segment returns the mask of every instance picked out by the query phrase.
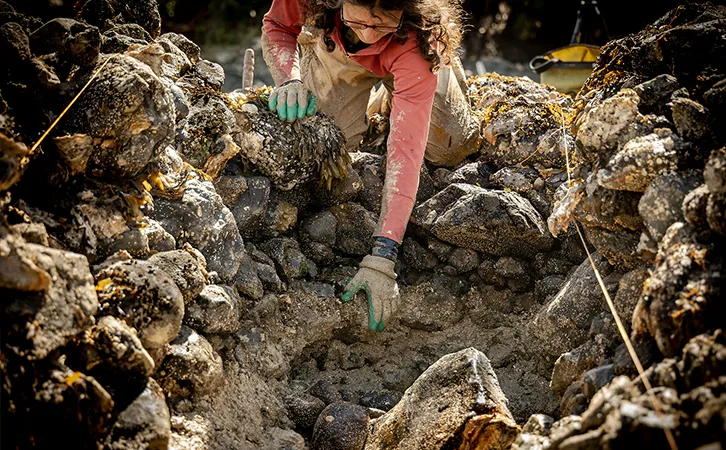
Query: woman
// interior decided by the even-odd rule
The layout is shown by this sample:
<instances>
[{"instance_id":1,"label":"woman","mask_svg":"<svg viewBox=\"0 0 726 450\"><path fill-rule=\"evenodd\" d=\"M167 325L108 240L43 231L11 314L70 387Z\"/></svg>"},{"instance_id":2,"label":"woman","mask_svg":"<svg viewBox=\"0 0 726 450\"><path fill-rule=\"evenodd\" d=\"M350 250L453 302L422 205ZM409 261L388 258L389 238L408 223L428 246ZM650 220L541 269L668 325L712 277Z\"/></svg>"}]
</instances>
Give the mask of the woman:
<instances>
[{"instance_id":1,"label":"woman","mask_svg":"<svg viewBox=\"0 0 726 450\"><path fill-rule=\"evenodd\" d=\"M478 122L470 115L463 72L457 53L461 37L461 10L458 0L275 0L263 20L262 51L276 86L270 97L270 110L277 110L279 119L293 121L314 114L317 107L334 118L346 137L349 148L356 147L366 129L366 113L390 107L390 131L387 144L387 162L380 217L377 225L373 252L364 258L356 275L346 288L342 301L351 300L360 289L366 290L369 304L369 329L382 332L385 321L394 313L400 298L394 268L398 250L416 198L420 169L424 156L434 165L453 166L478 149L481 140ZM379 82L384 86L371 96L372 87Z\"/></svg>"}]
</instances>

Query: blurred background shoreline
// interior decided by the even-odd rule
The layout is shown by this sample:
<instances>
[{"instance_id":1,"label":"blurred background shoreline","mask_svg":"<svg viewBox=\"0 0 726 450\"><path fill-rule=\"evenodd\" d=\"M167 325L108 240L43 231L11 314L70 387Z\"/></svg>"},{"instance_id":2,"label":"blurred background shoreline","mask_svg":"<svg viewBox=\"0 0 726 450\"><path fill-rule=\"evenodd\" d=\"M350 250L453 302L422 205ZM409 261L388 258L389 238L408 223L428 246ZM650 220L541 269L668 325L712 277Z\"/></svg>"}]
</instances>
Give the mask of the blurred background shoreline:
<instances>
[{"instance_id":1,"label":"blurred background shoreline","mask_svg":"<svg viewBox=\"0 0 726 450\"><path fill-rule=\"evenodd\" d=\"M503 75L526 76L538 82L540 78L528 68L528 62L534 57L556 48L569 44L578 15L578 8L582 10L582 43L602 45L608 41L637 32L683 2L672 0L600 0L596 2L600 15L596 14L591 0L463 0L463 7L467 13L466 30L462 47L462 60L469 75L493 72ZM273 83L261 56L259 41L262 18L269 8L272 0L158 0L162 21L162 32L171 31L185 35L201 46L203 58L222 64L226 74L225 92L241 87L242 56L246 48L254 48L256 57L255 86ZM57 9L69 8L71 2L56 1ZM31 0L25 4L29 9L35 1Z\"/></svg>"}]
</instances>

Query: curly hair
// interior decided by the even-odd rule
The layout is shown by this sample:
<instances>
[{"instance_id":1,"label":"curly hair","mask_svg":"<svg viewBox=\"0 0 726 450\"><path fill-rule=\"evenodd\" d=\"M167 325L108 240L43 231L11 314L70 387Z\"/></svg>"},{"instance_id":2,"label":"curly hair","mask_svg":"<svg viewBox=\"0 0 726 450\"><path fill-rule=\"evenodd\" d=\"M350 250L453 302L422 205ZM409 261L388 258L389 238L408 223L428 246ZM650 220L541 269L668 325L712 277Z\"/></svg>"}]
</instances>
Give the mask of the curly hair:
<instances>
[{"instance_id":1,"label":"curly hair","mask_svg":"<svg viewBox=\"0 0 726 450\"><path fill-rule=\"evenodd\" d=\"M403 11L402 26L394 33L394 37L400 45L407 41L411 30L415 31L422 57L429 63L432 72L438 71L441 63L450 64L451 60L458 55L462 37L464 12L461 6L461 0L299 0L307 23L323 31L323 39L328 52L335 50L335 44L330 36L334 29L337 15L344 3L367 8L371 11L378 9L385 11Z\"/></svg>"}]
</instances>

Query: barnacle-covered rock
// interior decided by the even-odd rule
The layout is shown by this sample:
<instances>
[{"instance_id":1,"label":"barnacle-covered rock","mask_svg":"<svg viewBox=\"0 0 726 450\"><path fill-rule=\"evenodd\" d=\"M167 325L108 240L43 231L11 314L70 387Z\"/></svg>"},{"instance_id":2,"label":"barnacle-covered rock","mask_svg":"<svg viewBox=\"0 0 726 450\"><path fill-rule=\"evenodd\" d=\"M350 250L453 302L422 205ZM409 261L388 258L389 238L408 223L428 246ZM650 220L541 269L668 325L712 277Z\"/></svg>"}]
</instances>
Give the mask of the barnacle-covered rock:
<instances>
[{"instance_id":1,"label":"barnacle-covered rock","mask_svg":"<svg viewBox=\"0 0 726 450\"><path fill-rule=\"evenodd\" d=\"M678 168L678 155L683 145L682 141L670 129L657 129L654 133L632 139L626 144L613 156L603 169L598 171L598 183L602 186L612 189L625 190L639 192L644 192L648 185L658 176L673 172Z\"/></svg>"},{"instance_id":2,"label":"barnacle-covered rock","mask_svg":"<svg viewBox=\"0 0 726 450\"><path fill-rule=\"evenodd\" d=\"M549 249L552 244L552 238L539 214L528 200L512 192L489 190L465 184L453 184L414 209L411 220L444 241L461 247L473 249L494 255L531 256L538 252Z\"/></svg>"},{"instance_id":3,"label":"barnacle-covered rock","mask_svg":"<svg viewBox=\"0 0 726 450\"><path fill-rule=\"evenodd\" d=\"M3 294L2 322L2 340L5 346L10 346L17 353L30 359L42 359L58 348L66 344L85 327L89 325L98 308L98 301L93 288L93 280L86 256L24 242L22 238L7 233L6 229L0 228L0 288Z\"/></svg>"},{"instance_id":4,"label":"barnacle-covered rock","mask_svg":"<svg viewBox=\"0 0 726 450\"><path fill-rule=\"evenodd\" d=\"M240 329L240 320L244 303L242 299L235 288L222 285L206 285L199 295L186 304L185 323L204 333L234 333Z\"/></svg>"},{"instance_id":5,"label":"barnacle-covered rock","mask_svg":"<svg viewBox=\"0 0 726 450\"><path fill-rule=\"evenodd\" d=\"M218 146L217 141L224 136L229 134L236 126L235 118L221 95L211 93L200 95L193 95L190 101L190 111L181 134L181 137L177 138L177 146L187 162L198 168L204 168L211 156L224 150L224 146ZM190 91L185 91L188 97ZM183 91L185 86L181 86Z\"/></svg>"},{"instance_id":6,"label":"barnacle-covered rock","mask_svg":"<svg viewBox=\"0 0 726 450\"><path fill-rule=\"evenodd\" d=\"M726 147L713 151L707 162L704 172L704 177L708 190L710 193L706 202L706 219L709 226L713 231L725 237L726 235Z\"/></svg>"},{"instance_id":7,"label":"barnacle-covered rock","mask_svg":"<svg viewBox=\"0 0 726 450\"><path fill-rule=\"evenodd\" d=\"M96 276L96 288L101 306L101 313L111 315L125 322L138 331L140 340L146 349L159 348L164 346L176 337L180 329L184 313L184 303L183 296L174 282L165 272L146 261L133 260L120 262L102 270Z\"/></svg>"},{"instance_id":8,"label":"barnacle-covered rock","mask_svg":"<svg viewBox=\"0 0 726 450\"><path fill-rule=\"evenodd\" d=\"M148 237L138 229L142 225L131 220L131 204L134 208L148 200L140 199L135 195L125 193L111 198L105 198L103 193L86 190L77 195L76 203L70 211L74 226L66 230L64 237L67 244L74 250L85 254L93 261L97 258L103 258L122 248L137 257L146 257L149 253ZM139 198L143 194L138 193Z\"/></svg>"},{"instance_id":9,"label":"barnacle-covered rock","mask_svg":"<svg viewBox=\"0 0 726 450\"><path fill-rule=\"evenodd\" d=\"M666 14L652 25L637 33L609 42L603 47L594 71L583 87L578 98L586 98L590 95L609 96L616 92L627 82L631 82L635 76L639 83L666 73L675 76L681 86L696 94L693 99L700 102L700 96L723 79L712 74L723 70L723 62L726 58L726 50L721 45L704 45L704 51L693 52L694 42L712 43L720 40L726 28L723 20L726 15L726 7L712 3L700 4L692 3L682 5Z\"/></svg>"},{"instance_id":10,"label":"barnacle-covered rock","mask_svg":"<svg viewBox=\"0 0 726 450\"><path fill-rule=\"evenodd\" d=\"M0 191L5 191L17 182L21 177L24 169L23 164L24 159L29 153L29 148L12 132L13 126L13 119L4 113L0 113ZM0 104L0 111L2 111L2 104Z\"/></svg>"},{"instance_id":11,"label":"barnacle-covered rock","mask_svg":"<svg viewBox=\"0 0 726 450\"><path fill-rule=\"evenodd\" d=\"M148 260L149 263L161 269L171 277L179 288L183 296L185 304L195 298L204 288L207 281L208 275L206 271L206 262L203 255L186 243L183 249L157 253L151 256Z\"/></svg>"},{"instance_id":12,"label":"barnacle-covered rock","mask_svg":"<svg viewBox=\"0 0 726 450\"><path fill-rule=\"evenodd\" d=\"M124 53L148 65L157 76L161 77L171 85L171 81L178 79L182 74L186 72L191 68L191 64L185 54L171 43L162 40L148 45L131 44Z\"/></svg>"},{"instance_id":13,"label":"barnacle-covered rock","mask_svg":"<svg viewBox=\"0 0 726 450\"><path fill-rule=\"evenodd\" d=\"M67 74L73 64L83 67L93 63L99 55L102 39L98 28L71 19L57 18L46 23L41 27L33 32L29 37L32 52L38 56L56 53L59 63L58 69L63 68L63 72Z\"/></svg>"},{"instance_id":14,"label":"barnacle-covered rock","mask_svg":"<svg viewBox=\"0 0 726 450\"><path fill-rule=\"evenodd\" d=\"M619 375L593 396L589 405L580 416L568 416L553 424L547 436L540 440L542 447L562 449L581 448L611 448L619 446L634 448L656 445L668 447L666 429L674 436L677 447L688 447L699 448L713 444L717 446L724 432L723 404L725 378L721 375L726 367L726 340L721 329L712 333L699 335L690 340L678 354L648 368L643 376L631 381L629 377ZM647 394L642 377L648 379L653 389ZM518 449L531 448L542 448L519 445ZM658 401L657 409L653 404Z\"/></svg>"},{"instance_id":15,"label":"barnacle-covered rock","mask_svg":"<svg viewBox=\"0 0 726 450\"><path fill-rule=\"evenodd\" d=\"M385 447L442 449L452 445L468 448L508 448L514 440L519 430L506 405L506 399L499 386L499 382L489 360L484 354L472 347L444 356L426 370L405 393L397 405L375 422L364 448L372 449Z\"/></svg>"},{"instance_id":16,"label":"barnacle-covered rock","mask_svg":"<svg viewBox=\"0 0 726 450\"><path fill-rule=\"evenodd\" d=\"M145 389L118 417L107 439L105 448L109 450L163 449L168 447L171 431L170 415L164 393L158 383L150 378Z\"/></svg>"},{"instance_id":17,"label":"barnacle-covered rock","mask_svg":"<svg viewBox=\"0 0 726 450\"><path fill-rule=\"evenodd\" d=\"M638 211L638 203L641 197L639 194L627 191L615 190L604 188L595 182L594 177L589 177L587 185L587 196L578 205L575 215L579 222L586 226L595 226L614 231L628 230L635 231L641 229L642 221Z\"/></svg>"},{"instance_id":18,"label":"barnacle-covered rock","mask_svg":"<svg viewBox=\"0 0 726 450\"><path fill-rule=\"evenodd\" d=\"M122 33L117 32L112 29L104 32L102 36L101 51L106 54L119 53L123 53L133 45L147 45L149 42L145 40L137 39Z\"/></svg>"},{"instance_id":19,"label":"barnacle-covered rock","mask_svg":"<svg viewBox=\"0 0 726 450\"><path fill-rule=\"evenodd\" d=\"M726 193L726 147L713 151L704 169L704 179L708 188L710 193Z\"/></svg>"},{"instance_id":20,"label":"barnacle-covered rock","mask_svg":"<svg viewBox=\"0 0 726 450\"><path fill-rule=\"evenodd\" d=\"M627 133L629 125L638 121L642 117L638 110L639 98L634 91L626 89L600 103L592 102L583 110L579 112L579 117L575 123L576 138L579 145L573 154L575 162L594 162L602 150L606 149L610 151L617 147L622 134Z\"/></svg>"},{"instance_id":21,"label":"barnacle-covered rock","mask_svg":"<svg viewBox=\"0 0 726 450\"><path fill-rule=\"evenodd\" d=\"M588 178L585 189L586 194L577 204L574 211L574 216L583 226L589 240L596 249L612 263L631 269L636 267L641 263L636 254L636 249L643 222L638 210L638 202L640 198L640 194L628 191L607 189L597 184L595 176L591 174Z\"/></svg>"},{"instance_id":22,"label":"barnacle-covered rock","mask_svg":"<svg viewBox=\"0 0 726 450\"><path fill-rule=\"evenodd\" d=\"M161 18L159 12L157 0L83 0L78 2L75 8L79 17L91 24L101 27L105 25L107 21L119 24L127 24L134 23L140 25L150 34L152 38L156 38L160 36Z\"/></svg>"},{"instance_id":23,"label":"barnacle-covered rock","mask_svg":"<svg viewBox=\"0 0 726 450\"><path fill-rule=\"evenodd\" d=\"M178 245L187 242L203 254L207 262L207 270L216 272L224 281L230 281L239 270L241 257L244 253L244 244L232 214L215 191L212 182L201 179L198 174L190 174L190 178L184 183L185 188L180 199L176 200L159 197L155 201L157 219L161 224L175 239Z\"/></svg>"},{"instance_id":24,"label":"barnacle-covered rock","mask_svg":"<svg viewBox=\"0 0 726 450\"><path fill-rule=\"evenodd\" d=\"M183 326L179 334L171 343L171 350L158 371L156 376L165 393L170 397L176 399L181 399L193 396L200 397L212 393L224 384L222 359L214 350L206 339L187 326Z\"/></svg>"},{"instance_id":25,"label":"barnacle-covered rock","mask_svg":"<svg viewBox=\"0 0 726 450\"><path fill-rule=\"evenodd\" d=\"M75 104L67 119L69 132L87 134L92 140L93 148L85 165L87 174L99 178L127 178L136 175L154 158L159 156L168 144L174 132L175 122L174 101L169 90L147 65L130 56L124 55L112 55L110 61ZM86 111L95 111L90 116Z\"/></svg>"},{"instance_id":26,"label":"barnacle-covered rock","mask_svg":"<svg viewBox=\"0 0 726 450\"><path fill-rule=\"evenodd\" d=\"M50 372L34 386L35 398L24 405L30 406L30 414L14 427L19 446L23 446L32 441L38 448L51 448L58 445L58 436L66 436L65 443L77 448L98 448L97 440L107 434L112 424L112 412L115 404L109 393L92 377L80 372L74 372L64 367ZM26 426L37 421L43 422L43 432L37 432L37 428Z\"/></svg>"},{"instance_id":27,"label":"barnacle-covered rock","mask_svg":"<svg viewBox=\"0 0 726 450\"><path fill-rule=\"evenodd\" d=\"M168 32L161 35L158 42L162 42L163 40L167 40L172 43L184 53L192 63L195 63L201 59L201 50L198 45L193 42L183 35L171 32Z\"/></svg>"},{"instance_id":28,"label":"barnacle-covered rock","mask_svg":"<svg viewBox=\"0 0 726 450\"><path fill-rule=\"evenodd\" d=\"M534 182L539 179L539 175L537 171L533 169L507 167L498 171L491 176L490 181L496 187L500 189L510 190L522 194L534 188ZM452 176L452 179L454 176L455 172Z\"/></svg>"},{"instance_id":29,"label":"barnacle-covered rock","mask_svg":"<svg viewBox=\"0 0 726 450\"><path fill-rule=\"evenodd\" d=\"M66 363L70 366L97 379L112 396L117 408L121 408L130 403L142 392L146 385L148 377L153 373L155 365L153 360L140 341L135 330L123 322L111 316L104 316L99 319L96 325L88 329L68 347Z\"/></svg>"},{"instance_id":30,"label":"barnacle-covered rock","mask_svg":"<svg viewBox=\"0 0 726 450\"><path fill-rule=\"evenodd\" d=\"M13 90L8 90L3 93L7 96L13 96L15 101L19 101L23 96L14 97L18 94L29 94L25 85L54 90L59 85L60 81L54 71L38 58L33 55L31 51L29 38L25 31L18 23L11 22L0 25L0 55L4 62L4 67L1 72L3 76L0 81L4 87L8 81L13 80L17 81L22 80L24 85L15 85Z\"/></svg>"},{"instance_id":31,"label":"barnacle-covered rock","mask_svg":"<svg viewBox=\"0 0 726 450\"><path fill-rule=\"evenodd\" d=\"M723 325L724 304L721 300L721 273L723 269L723 255L715 247L697 242L695 234L689 226L681 222L675 222L667 231L660 244L652 276L646 281L642 296L643 305L647 312L646 318L648 331L655 339L659 349L666 356L675 356L692 337Z\"/></svg>"},{"instance_id":32,"label":"barnacle-covered rock","mask_svg":"<svg viewBox=\"0 0 726 450\"><path fill-rule=\"evenodd\" d=\"M147 377L152 374L154 367L153 361L142 345L135 330L113 316L104 316L99 319L96 325L86 330L73 345L72 354L77 355L83 365L82 369L100 379L105 379L106 382L110 381L121 372L135 374Z\"/></svg>"},{"instance_id":33,"label":"barnacle-covered rock","mask_svg":"<svg viewBox=\"0 0 726 450\"><path fill-rule=\"evenodd\" d=\"M474 162L466 164L447 174L445 172L442 181L444 186L442 188L449 184L458 183L465 183L484 188L490 188L492 183L492 169L487 165L481 162ZM506 170L509 168L505 168L501 170ZM447 170L445 169L436 169L439 170Z\"/></svg>"},{"instance_id":34,"label":"barnacle-covered rock","mask_svg":"<svg viewBox=\"0 0 726 450\"><path fill-rule=\"evenodd\" d=\"M684 219L695 229L699 231L707 227L706 210L710 193L707 184L703 184L692 190L684 197L682 205L682 211Z\"/></svg>"},{"instance_id":35,"label":"barnacle-covered rock","mask_svg":"<svg viewBox=\"0 0 726 450\"><path fill-rule=\"evenodd\" d=\"M141 25L134 23L127 23L112 27L109 31L111 31L140 40L145 41L148 43L152 41L153 39L148 31L145 30Z\"/></svg>"},{"instance_id":36,"label":"barnacle-covered rock","mask_svg":"<svg viewBox=\"0 0 726 450\"><path fill-rule=\"evenodd\" d=\"M544 167L561 167L565 161L565 147L572 144L566 128L573 114L571 98L556 91L553 87L540 84L525 77L509 77L491 73L468 79L470 97L474 102L474 113L481 118L484 141L481 150L483 157L498 167L523 163L540 165Z\"/></svg>"},{"instance_id":37,"label":"barnacle-covered rock","mask_svg":"<svg viewBox=\"0 0 726 450\"><path fill-rule=\"evenodd\" d=\"M689 177L679 174L666 174L655 179L648 187L638 203L638 209L645 225L652 238L658 241L662 238L666 230L672 223L684 220L682 209L682 205L686 195L697 187L700 177L693 176Z\"/></svg>"},{"instance_id":38,"label":"barnacle-covered rock","mask_svg":"<svg viewBox=\"0 0 726 450\"><path fill-rule=\"evenodd\" d=\"M709 116L709 112L707 108L695 101L688 98L676 98L670 104L674 124L680 136L691 141L697 142L705 139L710 133L708 120Z\"/></svg>"},{"instance_id":39,"label":"barnacle-covered rock","mask_svg":"<svg viewBox=\"0 0 726 450\"><path fill-rule=\"evenodd\" d=\"M334 178L343 178L347 172L346 165L352 162L345 148L343 134L331 118L321 113L311 117L290 123L279 120L275 112L270 111L267 107L268 90L259 90L253 93L243 94L236 93L229 96L229 102L235 114L241 133L239 144L241 148L240 156L242 160L251 164L261 173L270 178L278 189L289 190L309 180L318 180L329 188ZM242 105L253 103L257 108L257 112L246 112Z\"/></svg>"}]
</instances>

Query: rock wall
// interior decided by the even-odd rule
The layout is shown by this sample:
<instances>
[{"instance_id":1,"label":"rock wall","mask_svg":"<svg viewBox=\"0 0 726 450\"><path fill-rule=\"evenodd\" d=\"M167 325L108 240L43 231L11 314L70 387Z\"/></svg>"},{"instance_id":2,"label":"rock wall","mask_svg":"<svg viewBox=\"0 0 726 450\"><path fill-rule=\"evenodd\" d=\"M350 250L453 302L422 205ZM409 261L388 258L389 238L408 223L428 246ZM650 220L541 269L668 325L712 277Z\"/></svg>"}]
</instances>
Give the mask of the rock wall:
<instances>
[{"instance_id":1,"label":"rock wall","mask_svg":"<svg viewBox=\"0 0 726 450\"><path fill-rule=\"evenodd\" d=\"M717 125L723 116L724 46L709 44L707 54L687 50L723 35L724 7L691 4L675 10L642 33L608 44L584 90L573 100L529 79L486 75L468 80L473 112L483 121L481 150L453 170L422 165L419 193L397 266L403 307L384 333L369 333L363 298L343 305L338 299L362 256L370 251L385 172L386 117L373 116L359 152L347 154L332 119L321 114L297 124L280 123L265 107L269 89L221 93L225 73L184 36L160 33L155 0L137 0L131 10L111 1L89 0L75 5L75 17L41 21L0 2L0 52L6 62L0 82L0 281L2 332L2 445L15 448L56 446L58 434L85 448L409 448L608 447L664 438L662 427L674 430L680 447L712 443L723 435L722 305L724 137ZM659 418L636 377L574 224L583 229L595 263L667 412ZM36 151L29 149L88 81L89 86Z\"/></svg>"}]
</instances>

